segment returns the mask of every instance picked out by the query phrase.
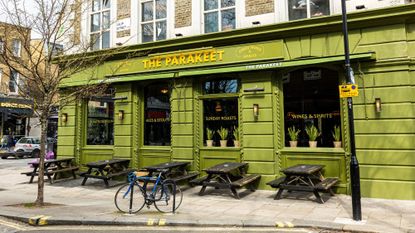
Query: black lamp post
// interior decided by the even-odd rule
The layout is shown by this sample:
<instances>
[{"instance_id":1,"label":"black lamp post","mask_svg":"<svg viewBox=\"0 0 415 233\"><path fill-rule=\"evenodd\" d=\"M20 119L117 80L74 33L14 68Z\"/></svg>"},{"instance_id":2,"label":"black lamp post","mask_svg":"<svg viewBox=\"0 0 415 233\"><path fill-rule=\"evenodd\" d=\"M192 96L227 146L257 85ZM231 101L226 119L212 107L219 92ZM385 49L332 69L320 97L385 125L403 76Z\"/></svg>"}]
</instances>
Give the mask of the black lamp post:
<instances>
[{"instance_id":1,"label":"black lamp post","mask_svg":"<svg viewBox=\"0 0 415 233\"><path fill-rule=\"evenodd\" d=\"M359 164L356 155L355 138L354 125L353 108L353 104L352 97L347 97L348 112L348 116L350 135L350 140L351 158L350 165L352 200L353 218L355 221L359 221L362 219L361 214L361 204L360 181ZM341 0L342 8L342 16L343 36L344 40L345 62L345 71L348 84L356 84L353 76L353 71L350 64L350 57L348 37L347 20L346 5L345 0Z\"/></svg>"}]
</instances>

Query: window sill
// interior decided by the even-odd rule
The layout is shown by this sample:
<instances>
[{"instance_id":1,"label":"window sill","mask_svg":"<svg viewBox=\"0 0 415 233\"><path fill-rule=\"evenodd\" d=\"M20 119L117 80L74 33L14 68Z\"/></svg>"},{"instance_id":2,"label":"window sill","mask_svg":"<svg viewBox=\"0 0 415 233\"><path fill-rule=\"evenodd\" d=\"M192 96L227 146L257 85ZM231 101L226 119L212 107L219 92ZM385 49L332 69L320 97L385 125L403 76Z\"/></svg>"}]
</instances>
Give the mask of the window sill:
<instances>
[{"instance_id":1,"label":"window sill","mask_svg":"<svg viewBox=\"0 0 415 233\"><path fill-rule=\"evenodd\" d=\"M315 153L345 153L345 152L344 148L338 148L320 147L313 148L307 147L285 147L280 150L280 151L289 153L292 152L296 152Z\"/></svg>"},{"instance_id":2,"label":"window sill","mask_svg":"<svg viewBox=\"0 0 415 233\"><path fill-rule=\"evenodd\" d=\"M218 150L233 151L237 151L241 150L241 147L212 147L214 146L210 147L204 146L200 149L205 150Z\"/></svg>"}]
</instances>

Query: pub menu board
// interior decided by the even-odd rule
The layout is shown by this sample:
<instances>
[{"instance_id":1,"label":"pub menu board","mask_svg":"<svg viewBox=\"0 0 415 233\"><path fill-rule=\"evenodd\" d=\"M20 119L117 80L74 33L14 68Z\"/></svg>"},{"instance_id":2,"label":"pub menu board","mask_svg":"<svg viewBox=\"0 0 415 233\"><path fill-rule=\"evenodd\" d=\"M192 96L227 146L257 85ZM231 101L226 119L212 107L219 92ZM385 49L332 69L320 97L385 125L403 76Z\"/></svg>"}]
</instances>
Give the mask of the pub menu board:
<instances>
[{"instance_id":1,"label":"pub menu board","mask_svg":"<svg viewBox=\"0 0 415 233\"><path fill-rule=\"evenodd\" d=\"M204 100L203 104L204 136L204 140L208 139L207 138L206 133L208 129L213 130L215 132L213 136L214 146L220 146L220 142L221 138L217 132L222 128L228 129L227 146L231 147L234 146L233 139L233 129L238 126L238 100L235 98L226 99L214 99Z\"/></svg>"}]
</instances>

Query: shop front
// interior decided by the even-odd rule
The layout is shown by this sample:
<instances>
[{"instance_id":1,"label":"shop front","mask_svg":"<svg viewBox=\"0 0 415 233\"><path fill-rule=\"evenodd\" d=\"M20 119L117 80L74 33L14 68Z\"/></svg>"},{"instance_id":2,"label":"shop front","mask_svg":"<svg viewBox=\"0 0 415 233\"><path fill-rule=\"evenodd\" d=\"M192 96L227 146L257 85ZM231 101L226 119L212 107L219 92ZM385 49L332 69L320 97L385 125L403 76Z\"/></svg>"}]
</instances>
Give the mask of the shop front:
<instances>
[{"instance_id":1,"label":"shop front","mask_svg":"<svg viewBox=\"0 0 415 233\"><path fill-rule=\"evenodd\" d=\"M0 98L0 139L4 136L13 135L15 142L21 137L26 136L26 120L33 115L33 101L16 97L6 96Z\"/></svg>"},{"instance_id":2,"label":"shop front","mask_svg":"<svg viewBox=\"0 0 415 233\"><path fill-rule=\"evenodd\" d=\"M59 156L75 156L79 164L110 158L131 158L130 166L136 168L174 160L191 162L191 169L202 172L204 168L227 161L249 162L248 173L261 174L259 189L267 189L266 183L280 176L283 168L298 164L325 164L324 173L325 177L337 177L341 180L337 187L337 193L350 193L349 156L349 138L346 101L339 97L339 85L344 84L341 25L341 17L331 16L324 19L312 20L213 34L134 46L130 49L145 55L118 61L119 56L99 67L97 73L102 74L96 81L111 82L111 87L105 95L92 97L65 107L60 113L58 151ZM372 142L375 134L381 140L387 140L392 131L374 128L374 124L386 123L393 114L388 111L377 113L372 101L379 93L393 108L399 101L406 102L409 98L408 90L404 87L397 101L385 87L395 88L394 81L384 79L386 72L402 81L401 76L410 77L409 60L382 46L391 31L412 35L405 30L412 24L397 18L402 12L396 12L397 21L389 20L378 26L367 29L360 28L373 22L372 18L363 14L355 16L351 34L352 62L359 75L360 95L355 99L356 136L358 155L362 162L362 192L364 196L410 199L415 198L415 194L401 194L391 191L387 194L381 194L386 181L376 171L390 172L391 167L372 165L382 163L376 152L388 158L398 150L401 156L408 155L413 150L406 139L399 145L387 142L380 144ZM409 176L405 185L392 175L387 182L400 190L414 186L415 177ZM87 72L61 84L61 89L84 84L89 78ZM400 44L407 44L407 36L399 38ZM297 147L292 146L290 141L297 141ZM334 141L341 141L341 146L334 145ZM414 122L413 117L402 122ZM383 85L380 90L376 90L376 85ZM327 24L321 25L321 20L325 20ZM329 26L330 22L340 27ZM377 79L378 83L367 81ZM300 24L304 29L298 30Z\"/></svg>"}]
</instances>

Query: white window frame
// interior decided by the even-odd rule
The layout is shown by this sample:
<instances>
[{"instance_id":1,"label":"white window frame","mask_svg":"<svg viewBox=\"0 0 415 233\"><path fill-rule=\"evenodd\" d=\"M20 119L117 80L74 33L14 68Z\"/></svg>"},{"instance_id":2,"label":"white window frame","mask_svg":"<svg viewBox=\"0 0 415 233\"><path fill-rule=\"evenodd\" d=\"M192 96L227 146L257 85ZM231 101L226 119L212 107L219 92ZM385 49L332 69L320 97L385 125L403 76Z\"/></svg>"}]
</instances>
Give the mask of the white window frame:
<instances>
[{"instance_id":1,"label":"white window frame","mask_svg":"<svg viewBox=\"0 0 415 233\"><path fill-rule=\"evenodd\" d=\"M1 92L1 91L2 87L1 89L2 84L3 70L4 69L0 68L0 94Z\"/></svg>"},{"instance_id":2,"label":"white window frame","mask_svg":"<svg viewBox=\"0 0 415 233\"><path fill-rule=\"evenodd\" d=\"M161 41L161 40L157 40L156 32L156 23L159 22L165 21L166 23L166 38L162 40L165 40L166 40L170 38L169 34L170 30L169 18L173 18L171 17L170 16L170 9L174 9L174 7L171 2L174 2L170 0L166 0L166 17L161 19L156 19L156 0L139 0L138 7L138 22L139 40L142 44L146 42L143 42L143 34L142 25L152 23L153 29L153 39L151 42L157 41ZM153 2L153 18L154 19L143 22L142 19L143 18L142 11L142 4L147 2Z\"/></svg>"},{"instance_id":3,"label":"white window frame","mask_svg":"<svg viewBox=\"0 0 415 233\"><path fill-rule=\"evenodd\" d=\"M12 39L12 52L13 56L18 57L22 56L21 55L21 40L17 39Z\"/></svg>"},{"instance_id":4,"label":"white window frame","mask_svg":"<svg viewBox=\"0 0 415 233\"><path fill-rule=\"evenodd\" d=\"M291 0L284 0L285 6L284 6L286 17L286 21L293 21L295 20L290 20L289 15L289 1ZM307 13L307 17L301 19L309 19L314 17L311 17L311 11L310 2L313 0L305 0L307 5L306 4ZM321 15L324 16L333 15L334 13L334 9L335 1L331 0L328 0L329 4L329 14L327 15ZM294 19L297 20L302 20L300 19Z\"/></svg>"},{"instance_id":5,"label":"white window frame","mask_svg":"<svg viewBox=\"0 0 415 233\"><path fill-rule=\"evenodd\" d=\"M10 73L8 88L9 90L9 94L15 95L18 94L19 90L19 84L18 86L20 77L19 71L18 73L16 70L11 70ZM13 93L10 89L10 84L12 80L13 74L14 73L16 73L15 81L14 86L15 84L15 90Z\"/></svg>"},{"instance_id":6,"label":"white window frame","mask_svg":"<svg viewBox=\"0 0 415 233\"><path fill-rule=\"evenodd\" d=\"M1 54L4 53L4 48L5 44L4 40L0 38L0 52Z\"/></svg>"},{"instance_id":7,"label":"white window frame","mask_svg":"<svg viewBox=\"0 0 415 233\"><path fill-rule=\"evenodd\" d=\"M235 0L235 5L230 7L226 7L222 8L221 5L221 0L217 0L218 2L218 8L211 10L204 11L205 7L204 6L205 1L201 0L201 13L202 11L201 18L202 26L201 30L204 35L205 31L205 17L204 17L206 13L218 12L218 31L215 32L221 32L222 30L222 21L221 12L225 10L234 9L235 9L235 28L229 30L233 30L239 28L239 22L241 19L241 17L239 17L239 12L241 11L241 7L244 7L243 2L239 0ZM213 32L208 32L211 33L215 33Z\"/></svg>"},{"instance_id":8,"label":"white window frame","mask_svg":"<svg viewBox=\"0 0 415 233\"><path fill-rule=\"evenodd\" d=\"M89 24L88 28L89 28L88 32L90 44L91 46L90 50L99 50L109 48L111 47L111 42L112 38L111 33L111 8L113 5L111 1L111 0L98 0L100 3L100 9L93 12L93 8L94 0L90 0L90 10L88 16L89 16L88 20ZM99 29L96 31L92 32L92 16L98 14L99 14ZM109 34L109 38L108 47L103 48L103 44L102 35L106 32L110 33ZM94 44L91 39L93 34L98 36L99 43L99 47L98 48L94 48ZM104 29L104 24L105 24L103 15L108 12L109 13L108 22L108 27ZM109 3L109 7L108 8L104 8L104 2L106 1L110 2Z\"/></svg>"}]
</instances>

